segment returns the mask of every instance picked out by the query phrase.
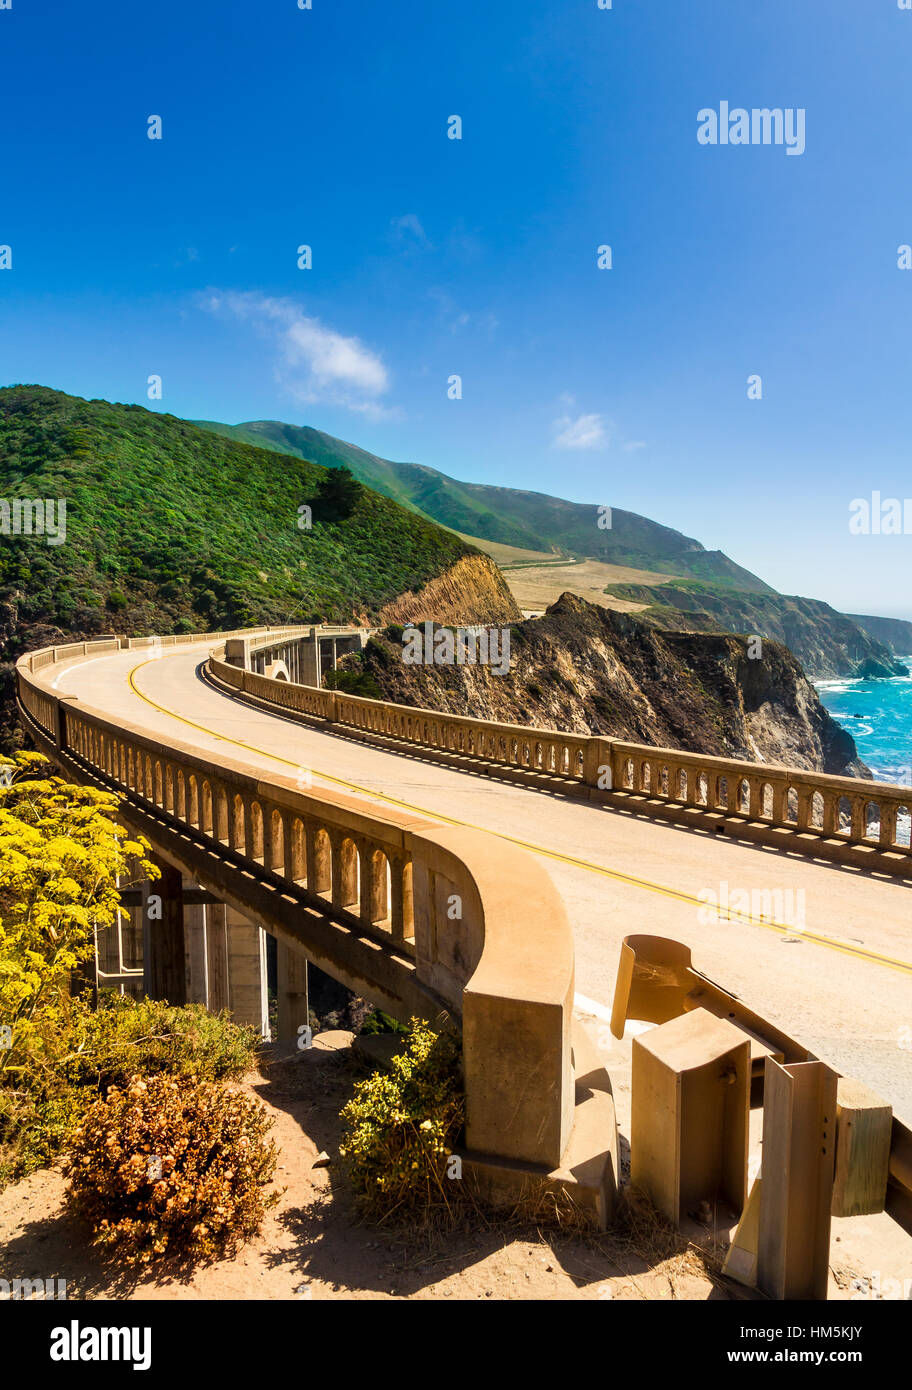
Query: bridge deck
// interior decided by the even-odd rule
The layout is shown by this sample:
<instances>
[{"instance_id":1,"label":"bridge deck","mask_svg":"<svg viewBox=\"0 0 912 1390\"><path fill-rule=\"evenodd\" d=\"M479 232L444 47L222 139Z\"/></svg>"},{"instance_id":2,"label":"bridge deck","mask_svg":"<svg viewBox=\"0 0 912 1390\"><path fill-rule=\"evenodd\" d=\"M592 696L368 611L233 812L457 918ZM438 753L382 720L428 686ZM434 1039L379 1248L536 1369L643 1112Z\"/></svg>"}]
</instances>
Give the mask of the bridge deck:
<instances>
[{"instance_id":1,"label":"bridge deck","mask_svg":"<svg viewBox=\"0 0 912 1390\"><path fill-rule=\"evenodd\" d=\"M506 837L539 853L564 900L575 932L578 1004L610 1007L621 937L636 931L668 935L691 944L695 965L841 1070L862 1079L890 1099L902 1120L912 1124L912 976L900 965L912 963L912 899L903 883L619 812L611 808L550 795L377 748L249 707L203 682L199 670L209 647L200 643L151 660L139 649L50 667L46 679L59 693L74 694L113 718L123 717L158 737L189 739L201 749L271 772L310 769L314 786L347 790ZM701 920L700 891L718 893L723 882L730 892L804 894L804 926L826 943L758 922Z\"/></svg>"}]
</instances>

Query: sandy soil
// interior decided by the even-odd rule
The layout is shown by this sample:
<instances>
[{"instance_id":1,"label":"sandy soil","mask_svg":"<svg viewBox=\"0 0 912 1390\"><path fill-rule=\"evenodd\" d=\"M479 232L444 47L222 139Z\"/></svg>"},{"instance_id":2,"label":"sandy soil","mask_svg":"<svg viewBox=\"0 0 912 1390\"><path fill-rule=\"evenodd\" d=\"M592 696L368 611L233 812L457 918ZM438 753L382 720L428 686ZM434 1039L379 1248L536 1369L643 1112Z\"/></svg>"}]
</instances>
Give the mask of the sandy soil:
<instances>
[{"instance_id":1,"label":"sandy soil","mask_svg":"<svg viewBox=\"0 0 912 1390\"><path fill-rule=\"evenodd\" d=\"M718 1253L710 1228L692 1223L689 1242L640 1211L632 1225L600 1236L582 1236L502 1220L439 1238L375 1229L359 1224L337 1167L313 1166L321 1150L335 1156L339 1137L338 1113L360 1072L343 1035L329 1035L305 1053L266 1048L260 1068L242 1083L268 1107L275 1121L274 1135L281 1152L277 1186L283 1189L280 1202L267 1218L260 1236L234 1257L188 1272L166 1266L138 1278L92 1251L88 1232L63 1206L64 1180L58 1169L42 1171L0 1194L0 1268L3 1278L66 1278L68 1299L472 1299L712 1299L751 1296L717 1277ZM841 1247L844 1235L835 1234L830 1298L851 1297L852 1279L897 1270L895 1227L884 1217L839 1224L866 1228ZM618 1087L619 1117L625 1111L625 1082Z\"/></svg>"}]
</instances>

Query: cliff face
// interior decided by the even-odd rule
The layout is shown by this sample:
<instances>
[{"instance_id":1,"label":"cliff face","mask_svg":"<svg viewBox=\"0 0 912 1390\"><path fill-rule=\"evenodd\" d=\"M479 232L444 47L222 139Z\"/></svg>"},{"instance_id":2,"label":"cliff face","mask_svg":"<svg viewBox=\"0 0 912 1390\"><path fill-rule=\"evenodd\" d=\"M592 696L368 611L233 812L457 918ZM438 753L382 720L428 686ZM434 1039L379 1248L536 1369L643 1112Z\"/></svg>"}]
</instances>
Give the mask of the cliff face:
<instances>
[{"instance_id":1,"label":"cliff face","mask_svg":"<svg viewBox=\"0 0 912 1390\"><path fill-rule=\"evenodd\" d=\"M513 622L522 616L503 578L502 573L489 556L478 553L462 557L443 573L428 581L419 592L410 590L385 605L381 611L381 621L388 623L422 622L428 620L443 624L497 624Z\"/></svg>"},{"instance_id":2,"label":"cliff face","mask_svg":"<svg viewBox=\"0 0 912 1390\"><path fill-rule=\"evenodd\" d=\"M845 614L853 623L864 631L874 640L891 649L895 656L902 657L912 655L912 622L896 618L884 618L873 616Z\"/></svg>"},{"instance_id":3,"label":"cliff face","mask_svg":"<svg viewBox=\"0 0 912 1390\"><path fill-rule=\"evenodd\" d=\"M609 593L648 605L640 617L665 629L705 632L733 632L754 634L786 645L813 679L870 674L886 677L907 674L884 641L851 617L837 612L824 602L797 596L753 594L667 585L650 588L634 585L610 586Z\"/></svg>"},{"instance_id":4,"label":"cliff face","mask_svg":"<svg viewBox=\"0 0 912 1390\"><path fill-rule=\"evenodd\" d=\"M403 645L395 630L384 633L357 656L344 659L350 669L372 675L386 698L400 703L495 720L584 733L596 733L642 743L849 775L868 775L851 738L830 717L791 652L775 642L763 642L761 659L749 658L747 639L731 635L664 632L636 617L593 606L574 595L564 594L540 619L521 622L511 628L510 670L499 676L483 665L408 665L402 661Z\"/></svg>"}]
</instances>

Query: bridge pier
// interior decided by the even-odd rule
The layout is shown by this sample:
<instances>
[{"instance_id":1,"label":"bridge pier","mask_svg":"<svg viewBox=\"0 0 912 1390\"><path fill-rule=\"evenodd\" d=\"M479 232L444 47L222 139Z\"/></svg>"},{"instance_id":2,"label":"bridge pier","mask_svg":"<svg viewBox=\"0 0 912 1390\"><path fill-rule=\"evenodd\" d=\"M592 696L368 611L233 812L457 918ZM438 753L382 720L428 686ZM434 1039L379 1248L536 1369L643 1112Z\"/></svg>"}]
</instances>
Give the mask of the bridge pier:
<instances>
[{"instance_id":1,"label":"bridge pier","mask_svg":"<svg viewBox=\"0 0 912 1390\"><path fill-rule=\"evenodd\" d=\"M277 939L277 1040L281 1043L294 1041L300 1036L299 1029L307 1026L309 1020L308 963L305 954L291 947L285 940Z\"/></svg>"},{"instance_id":2,"label":"bridge pier","mask_svg":"<svg viewBox=\"0 0 912 1390\"><path fill-rule=\"evenodd\" d=\"M162 859L156 859L161 875L156 881L147 880L143 885L142 896L144 993L152 998L165 999L172 1004L181 1005L187 1002L186 953L182 877L180 872Z\"/></svg>"},{"instance_id":3,"label":"bridge pier","mask_svg":"<svg viewBox=\"0 0 912 1390\"><path fill-rule=\"evenodd\" d=\"M142 885L143 969L143 993L150 998L167 1000L171 1004L199 1003L215 1013L228 1008L237 1024L254 1026L267 1040L270 1035L268 1009L266 933L260 925L218 901L187 903L182 873L160 858L161 877ZM287 952L287 963L279 969L286 997L283 1016L291 1030L288 1037L297 1037L298 996L303 992L304 1017L299 1021L306 1023L306 960L302 966ZM188 884L188 892L198 895L199 890Z\"/></svg>"},{"instance_id":4,"label":"bridge pier","mask_svg":"<svg viewBox=\"0 0 912 1390\"><path fill-rule=\"evenodd\" d=\"M249 1024L256 1028L268 1040L270 1036L268 1009L266 947L266 934L263 928L228 905L224 910L226 915L228 1003L234 1022L241 1025Z\"/></svg>"}]
</instances>

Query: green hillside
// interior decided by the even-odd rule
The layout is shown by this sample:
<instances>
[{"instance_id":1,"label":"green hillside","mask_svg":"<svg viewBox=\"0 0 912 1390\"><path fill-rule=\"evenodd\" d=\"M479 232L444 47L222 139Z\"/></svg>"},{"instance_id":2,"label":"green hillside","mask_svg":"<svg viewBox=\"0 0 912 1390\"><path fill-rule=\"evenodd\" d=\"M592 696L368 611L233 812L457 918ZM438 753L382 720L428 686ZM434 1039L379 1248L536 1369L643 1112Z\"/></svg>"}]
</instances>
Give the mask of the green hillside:
<instances>
[{"instance_id":1,"label":"green hillside","mask_svg":"<svg viewBox=\"0 0 912 1390\"><path fill-rule=\"evenodd\" d=\"M85 634L113 628L130 632L216 629L248 623L375 615L387 600L429 581L471 550L458 537L362 487L350 509L320 496L321 481L330 477L321 466L218 436L172 416L99 400L88 401L39 386L15 386L0 390L0 498L67 499L66 543L54 547L38 536L0 536L0 649L8 660L28 628L42 625ZM300 505L312 506L312 530L298 529Z\"/></svg>"},{"instance_id":2,"label":"green hillside","mask_svg":"<svg viewBox=\"0 0 912 1390\"><path fill-rule=\"evenodd\" d=\"M613 508L611 530L598 528L599 506L576 503L544 494L458 481L422 464L392 462L312 428L271 421L254 421L233 426L198 420L199 425L218 434L331 466L344 462L363 483L451 529L483 539L544 552L554 549L622 565L691 577L749 592L774 593L768 585L718 551L706 551L699 542L635 513Z\"/></svg>"}]
</instances>

